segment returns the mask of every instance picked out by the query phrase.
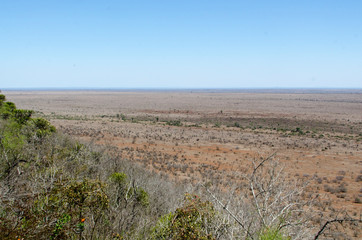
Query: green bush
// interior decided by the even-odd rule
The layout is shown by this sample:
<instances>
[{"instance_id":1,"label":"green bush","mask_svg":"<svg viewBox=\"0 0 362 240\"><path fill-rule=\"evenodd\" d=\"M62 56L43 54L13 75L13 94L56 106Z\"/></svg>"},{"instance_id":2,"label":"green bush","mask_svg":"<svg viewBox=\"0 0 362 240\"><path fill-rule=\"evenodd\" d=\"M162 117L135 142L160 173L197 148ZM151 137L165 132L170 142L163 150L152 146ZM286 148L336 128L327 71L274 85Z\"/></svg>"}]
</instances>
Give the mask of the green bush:
<instances>
[{"instance_id":1,"label":"green bush","mask_svg":"<svg viewBox=\"0 0 362 240\"><path fill-rule=\"evenodd\" d=\"M184 205L180 208L176 209L175 213L168 214L160 218L156 226L152 230L151 235L151 239L204 239L202 240L211 239L216 239L209 233L209 229L212 225L216 213L211 203L207 201L202 201L197 195L186 194L185 199Z\"/></svg>"},{"instance_id":2,"label":"green bush","mask_svg":"<svg viewBox=\"0 0 362 240\"><path fill-rule=\"evenodd\" d=\"M26 110L15 109L14 111L13 109L13 116L15 121L22 125L26 123L29 119L30 121L31 116L33 112L34 111Z\"/></svg>"},{"instance_id":3,"label":"green bush","mask_svg":"<svg viewBox=\"0 0 362 240\"><path fill-rule=\"evenodd\" d=\"M81 236L85 229L85 220L91 216L96 217L101 216L108 207L109 200L105 190L105 184L98 180L84 179L80 181L74 181L59 183L50 190L52 191L44 191L34 202L32 209L33 214L33 218L37 218L36 223L36 228L40 235L45 236L50 236L50 239L66 239L71 238L77 235ZM49 224L51 223L55 223L55 225Z\"/></svg>"},{"instance_id":4,"label":"green bush","mask_svg":"<svg viewBox=\"0 0 362 240\"><path fill-rule=\"evenodd\" d=\"M149 196L148 194L143 188L135 186L130 186L130 185L127 179L127 175L124 173L114 172L110 177L111 181L116 185L117 193L116 192L117 197L117 201L118 205L121 201L130 201L130 199L134 199L136 202L145 207L149 205Z\"/></svg>"},{"instance_id":5,"label":"green bush","mask_svg":"<svg viewBox=\"0 0 362 240\"><path fill-rule=\"evenodd\" d=\"M4 111L8 110L6 111L12 112L16 109L16 105L14 103L10 102L7 102L3 103L2 107L4 110Z\"/></svg>"},{"instance_id":6,"label":"green bush","mask_svg":"<svg viewBox=\"0 0 362 240\"><path fill-rule=\"evenodd\" d=\"M46 119L40 118L33 118L32 121L33 124L35 129L36 129L36 136L41 139L42 138L51 134L55 132L56 132L56 128L49 123Z\"/></svg>"},{"instance_id":7,"label":"green bush","mask_svg":"<svg viewBox=\"0 0 362 240\"><path fill-rule=\"evenodd\" d=\"M258 238L260 240L287 240L292 239L289 237L285 237L282 233L281 231L276 228L265 228L260 234Z\"/></svg>"},{"instance_id":8,"label":"green bush","mask_svg":"<svg viewBox=\"0 0 362 240\"><path fill-rule=\"evenodd\" d=\"M13 168L15 168L21 159L23 154L23 146L26 139L25 135L22 134L20 126L14 122L5 122L0 125L0 179L7 176Z\"/></svg>"},{"instance_id":9,"label":"green bush","mask_svg":"<svg viewBox=\"0 0 362 240\"><path fill-rule=\"evenodd\" d=\"M1 94L0 95L0 102L2 102L6 100L6 99L5 95Z\"/></svg>"}]
</instances>

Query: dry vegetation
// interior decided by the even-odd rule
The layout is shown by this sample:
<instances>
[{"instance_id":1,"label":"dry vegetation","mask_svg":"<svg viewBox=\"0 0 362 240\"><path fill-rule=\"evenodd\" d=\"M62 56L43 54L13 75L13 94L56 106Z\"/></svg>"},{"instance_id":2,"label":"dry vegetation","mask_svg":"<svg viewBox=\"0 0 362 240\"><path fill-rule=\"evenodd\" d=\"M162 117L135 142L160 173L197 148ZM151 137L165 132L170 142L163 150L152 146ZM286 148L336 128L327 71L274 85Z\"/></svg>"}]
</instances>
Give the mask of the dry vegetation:
<instances>
[{"instance_id":1,"label":"dry vegetation","mask_svg":"<svg viewBox=\"0 0 362 240\"><path fill-rule=\"evenodd\" d=\"M277 216L281 211L279 203L276 207L267 205L259 208L266 212L260 212L257 220L251 216L246 216L240 211L245 208L246 201L238 201L243 198L253 200L255 206L269 203L254 197L259 196L263 199L271 197L255 194L263 192L264 185L258 185L267 173L258 176L258 182L253 170L270 155L275 153L275 157L284 168L274 172L272 177L266 179L277 178L279 182L288 182L296 192L285 189L284 193L289 202L283 207L290 211L313 209L317 215L307 216L312 220L315 232L329 220L360 218L362 207L362 145L362 94L358 91L351 93L329 91L296 93L290 92L240 93L142 92L9 92L4 94L20 108L35 110L35 115L46 118L61 131L77 138L86 143L93 143L111 148L114 155L126 162L132 162L162 178L195 186L202 182L210 192L205 194L218 205L218 198L213 195L219 193L225 196L230 196L230 212L240 219L242 228L260 231L256 226L265 226L274 225L270 216ZM335 221L333 226L323 233L336 238L361 238L361 226ZM302 231L294 230L293 238L311 237L313 228L311 232L298 235ZM243 231L247 235L254 236L256 232ZM285 186L279 186L273 195ZM277 166L271 165L269 169L273 169ZM256 190L252 191L251 182Z\"/></svg>"}]
</instances>

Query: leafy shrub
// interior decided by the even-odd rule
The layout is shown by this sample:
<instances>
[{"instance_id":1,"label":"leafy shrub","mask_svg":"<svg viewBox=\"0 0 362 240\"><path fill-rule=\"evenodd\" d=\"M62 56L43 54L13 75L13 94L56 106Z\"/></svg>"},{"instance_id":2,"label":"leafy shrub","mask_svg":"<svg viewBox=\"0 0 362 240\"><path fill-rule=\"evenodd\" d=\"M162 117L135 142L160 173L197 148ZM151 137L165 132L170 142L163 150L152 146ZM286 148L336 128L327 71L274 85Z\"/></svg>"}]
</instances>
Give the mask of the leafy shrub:
<instances>
[{"instance_id":1,"label":"leafy shrub","mask_svg":"<svg viewBox=\"0 0 362 240\"><path fill-rule=\"evenodd\" d=\"M12 112L16 109L16 105L12 102L5 102L2 106L3 110L6 111Z\"/></svg>"},{"instance_id":2,"label":"leafy shrub","mask_svg":"<svg viewBox=\"0 0 362 240\"><path fill-rule=\"evenodd\" d=\"M215 217L216 213L211 203L207 201L202 201L197 195L186 194L184 204L181 208L179 208L173 213L168 214L160 218L156 226L152 230L151 239L216 239L211 233L211 229L210 228Z\"/></svg>"},{"instance_id":3,"label":"leafy shrub","mask_svg":"<svg viewBox=\"0 0 362 240\"><path fill-rule=\"evenodd\" d=\"M258 238L260 240L285 240L292 239L289 237L285 237L281 232L281 231L276 228L265 228L260 234Z\"/></svg>"},{"instance_id":4,"label":"leafy shrub","mask_svg":"<svg viewBox=\"0 0 362 240\"><path fill-rule=\"evenodd\" d=\"M0 103L6 100L6 99L5 95L1 94L0 95ZM1 103L0 105L1 107Z\"/></svg>"},{"instance_id":5,"label":"leafy shrub","mask_svg":"<svg viewBox=\"0 0 362 240\"><path fill-rule=\"evenodd\" d=\"M40 118L34 118L33 120L32 118L32 123L33 123L36 130L36 136L41 139L42 138L51 134L52 133L56 132L56 128L49 123L46 119Z\"/></svg>"},{"instance_id":6,"label":"leafy shrub","mask_svg":"<svg viewBox=\"0 0 362 240\"><path fill-rule=\"evenodd\" d=\"M22 125L26 123L29 119L30 121L31 116L33 112L34 111L26 110L14 109L13 112L13 116L15 121Z\"/></svg>"},{"instance_id":7,"label":"leafy shrub","mask_svg":"<svg viewBox=\"0 0 362 240\"><path fill-rule=\"evenodd\" d=\"M117 198L116 200L119 205L122 200L130 202L132 198L134 200L138 203L145 207L149 205L149 198L148 194L143 188L135 186L130 186L129 182L127 180L127 175L124 173L115 172L109 177L116 186L117 191L116 192Z\"/></svg>"},{"instance_id":8,"label":"leafy shrub","mask_svg":"<svg viewBox=\"0 0 362 240\"><path fill-rule=\"evenodd\" d=\"M23 146L25 142L26 138L22 133L20 127L17 123L13 122L7 122L0 125L0 179L7 176L13 168L17 166L23 154Z\"/></svg>"}]
</instances>

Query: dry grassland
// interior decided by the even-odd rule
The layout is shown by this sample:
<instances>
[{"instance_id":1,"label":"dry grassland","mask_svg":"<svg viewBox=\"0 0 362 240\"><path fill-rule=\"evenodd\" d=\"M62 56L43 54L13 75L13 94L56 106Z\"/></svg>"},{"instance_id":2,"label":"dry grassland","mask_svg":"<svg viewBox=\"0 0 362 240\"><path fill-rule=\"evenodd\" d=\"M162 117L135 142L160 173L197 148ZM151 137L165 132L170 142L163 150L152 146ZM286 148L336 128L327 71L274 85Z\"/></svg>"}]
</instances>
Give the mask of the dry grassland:
<instances>
[{"instance_id":1,"label":"dry grassland","mask_svg":"<svg viewBox=\"0 0 362 240\"><path fill-rule=\"evenodd\" d=\"M36 114L47 118L60 130L83 140L117 147L123 157L140 164L152 171L160 173L178 181L192 182L205 181L224 189L236 184L243 186L240 176L248 171L251 159L263 157L276 152L276 158L284 165L290 180L300 178L310 182L306 198L319 197L321 208L332 215L345 208L354 216L362 214L362 91L356 91L352 93L331 91L315 92L237 92L166 92L66 91L6 91L5 95L20 108L36 110Z\"/></svg>"}]
</instances>

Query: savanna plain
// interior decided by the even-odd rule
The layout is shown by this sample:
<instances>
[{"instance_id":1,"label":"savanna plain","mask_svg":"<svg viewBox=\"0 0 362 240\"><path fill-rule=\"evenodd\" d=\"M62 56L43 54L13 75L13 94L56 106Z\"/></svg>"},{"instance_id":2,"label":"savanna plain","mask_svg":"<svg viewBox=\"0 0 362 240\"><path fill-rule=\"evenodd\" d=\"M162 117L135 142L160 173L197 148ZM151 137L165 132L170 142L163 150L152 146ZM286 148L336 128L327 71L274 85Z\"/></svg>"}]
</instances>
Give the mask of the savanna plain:
<instances>
[{"instance_id":1,"label":"savanna plain","mask_svg":"<svg viewBox=\"0 0 362 240\"><path fill-rule=\"evenodd\" d=\"M235 199L243 188L250 188L245 176L249 176L261 161L272 158L280 167L285 182L297 182L305 184L302 198L307 201L315 201L312 207L319 217L313 216L314 224L318 230L326 221L349 217L356 219L361 219L362 201L362 90L262 90L216 91L184 90L182 91L3 91L8 100L14 102L18 108L33 110L35 116L45 118L61 132L72 136L84 143L89 143L110 148L122 159L135 164L153 174L180 185L209 186L211 195L214 189ZM358 239L362 236L360 226L347 223L337 224L336 228L342 235L332 235L336 238Z\"/></svg>"}]
</instances>

